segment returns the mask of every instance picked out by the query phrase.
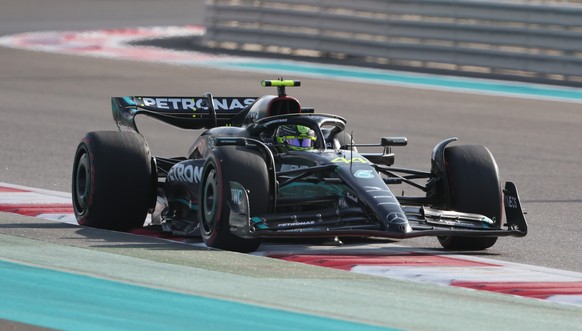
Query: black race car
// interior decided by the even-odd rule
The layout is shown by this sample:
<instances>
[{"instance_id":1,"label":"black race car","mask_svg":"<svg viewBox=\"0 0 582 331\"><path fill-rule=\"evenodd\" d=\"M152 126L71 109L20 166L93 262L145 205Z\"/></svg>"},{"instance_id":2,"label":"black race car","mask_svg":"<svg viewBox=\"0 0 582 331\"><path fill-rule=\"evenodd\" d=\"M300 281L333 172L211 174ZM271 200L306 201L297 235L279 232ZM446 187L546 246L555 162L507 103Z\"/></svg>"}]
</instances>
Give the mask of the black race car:
<instances>
[{"instance_id":1,"label":"black race car","mask_svg":"<svg viewBox=\"0 0 582 331\"><path fill-rule=\"evenodd\" d=\"M444 248L480 250L493 246L499 236L526 236L527 226L515 185L509 181L501 189L496 162L488 149L479 145L448 145L458 139L451 138L438 143L432 151L430 172L394 167L393 146L405 146L408 140L403 137L383 137L378 144L356 144L345 130L346 121L338 116L320 113L301 106L298 100L286 94L285 88L301 85L297 80L262 81L263 86L277 86L278 94L259 97L214 97L208 92L202 97L112 97L112 112L119 131L89 132L79 144L74 159L72 179L72 196L75 215L80 225L123 231L142 227L149 213L148 224L175 235L201 236L208 247L244 252L256 251L263 238L319 238L363 237L408 238L422 236L436 236ZM139 114L147 115L180 128L205 130L194 142L186 157L165 158L152 156L145 140L136 127L135 118ZM410 185L421 193L416 196L396 196L390 188L394 185ZM361 153L357 151L376 146L377 153ZM501 219L505 207L505 224Z\"/></svg>"}]
</instances>

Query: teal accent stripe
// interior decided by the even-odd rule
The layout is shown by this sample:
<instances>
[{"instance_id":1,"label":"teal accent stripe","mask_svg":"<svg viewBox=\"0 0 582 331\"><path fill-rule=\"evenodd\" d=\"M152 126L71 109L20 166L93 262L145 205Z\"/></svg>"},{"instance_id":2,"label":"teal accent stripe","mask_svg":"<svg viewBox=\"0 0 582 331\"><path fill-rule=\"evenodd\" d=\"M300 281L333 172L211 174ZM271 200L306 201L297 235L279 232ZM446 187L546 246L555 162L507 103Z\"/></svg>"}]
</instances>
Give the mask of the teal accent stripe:
<instances>
[{"instance_id":1,"label":"teal accent stripe","mask_svg":"<svg viewBox=\"0 0 582 331\"><path fill-rule=\"evenodd\" d=\"M252 217L251 220L259 229L267 229L269 228L266 224L265 225L263 220L257 217Z\"/></svg>"},{"instance_id":2,"label":"teal accent stripe","mask_svg":"<svg viewBox=\"0 0 582 331\"><path fill-rule=\"evenodd\" d=\"M128 96L124 96L126 97L123 97L124 101L125 101L130 105L135 106L136 104L132 98Z\"/></svg>"},{"instance_id":3,"label":"teal accent stripe","mask_svg":"<svg viewBox=\"0 0 582 331\"><path fill-rule=\"evenodd\" d=\"M66 330L225 330L303 330L308 331L345 330L396 330L388 328L256 306L235 302L173 292L121 283L92 277L13 263L0 260L0 318L38 326ZM202 283L205 279L191 279Z\"/></svg>"},{"instance_id":4,"label":"teal accent stripe","mask_svg":"<svg viewBox=\"0 0 582 331\"><path fill-rule=\"evenodd\" d=\"M191 201L186 199L171 199L170 202L176 202L181 204L187 207L191 210L197 211L199 208L199 206L194 204L191 204Z\"/></svg>"},{"instance_id":5,"label":"teal accent stripe","mask_svg":"<svg viewBox=\"0 0 582 331\"><path fill-rule=\"evenodd\" d=\"M418 87L458 91L476 93L495 94L531 98L537 98L570 102L582 102L582 90L574 88L548 85L470 78L424 74L419 74L386 70L335 65L313 64L304 62L263 60L257 61L218 62L211 65L219 67L250 71L255 71L281 74L284 73L305 75L314 77L344 80L354 80L362 82L392 85Z\"/></svg>"}]
</instances>

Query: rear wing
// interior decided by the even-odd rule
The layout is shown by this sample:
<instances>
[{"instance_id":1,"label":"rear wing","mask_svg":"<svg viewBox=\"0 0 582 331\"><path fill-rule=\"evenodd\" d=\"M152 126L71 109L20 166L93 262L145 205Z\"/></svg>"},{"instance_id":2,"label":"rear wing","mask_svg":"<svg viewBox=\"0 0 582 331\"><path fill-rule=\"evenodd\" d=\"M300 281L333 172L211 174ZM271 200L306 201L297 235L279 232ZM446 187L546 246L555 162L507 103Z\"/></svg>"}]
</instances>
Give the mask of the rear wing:
<instances>
[{"instance_id":1,"label":"rear wing","mask_svg":"<svg viewBox=\"0 0 582 331\"><path fill-rule=\"evenodd\" d=\"M231 125L237 117L244 117L249 106L254 103L257 97L214 97L208 93L201 97L157 97L135 96L111 97L113 117L120 131L132 131L139 132L135 122L135 115L143 114L157 119L171 125L185 129L200 129Z\"/></svg>"},{"instance_id":2,"label":"rear wing","mask_svg":"<svg viewBox=\"0 0 582 331\"><path fill-rule=\"evenodd\" d=\"M185 129L204 129L220 126L237 126L242 124L252 105L259 98L255 97L213 97L209 92L200 97L155 97L135 96L111 97L113 117L120 131L132 131L139 132L135 122L135 115L142 114L155 118L171 125ZM292 80L280 80L262 80L261 85L265 87L277 87L279 98L283 99L287 97L285 87L296 87L301 85L300 81ZM302 112L314 113L312 108L301 108Z\"/></svg>"}]
</instances>

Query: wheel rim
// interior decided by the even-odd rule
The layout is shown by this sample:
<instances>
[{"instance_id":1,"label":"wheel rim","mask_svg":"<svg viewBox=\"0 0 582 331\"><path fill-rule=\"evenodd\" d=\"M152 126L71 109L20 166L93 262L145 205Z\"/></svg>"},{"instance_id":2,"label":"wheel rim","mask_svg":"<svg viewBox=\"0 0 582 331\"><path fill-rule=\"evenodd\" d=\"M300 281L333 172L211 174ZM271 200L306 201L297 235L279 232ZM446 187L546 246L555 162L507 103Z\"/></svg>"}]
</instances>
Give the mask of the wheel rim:
<instances>
[{"instance_id":1,"label":"wheel rim","mask_svg":"<svg viewBox=\"0 0 582 331\"><path fill-rule=\"evenodd\" d=\"M202 210L203 224L204 230L208 233L212 232L215 227L217 209L218 195L219 191L218 190L217 174L215 169L211 169L207 174L203 189L202 204Z\"/></svg>"},{"instance_id":2,"label":"wheel rim","mask_svg":"<svg viewBox=\"0 0 582 331\"><path fill-rule=\"evenodd\" d=\"M77 162L77 166L75 172L74 192L73 192L75 199L75 207L78 212L82 213L86 210L88 203L90 188L90 170L89 157L87 151L83 150L80 155Z\"/></svg>"}]
</instances>

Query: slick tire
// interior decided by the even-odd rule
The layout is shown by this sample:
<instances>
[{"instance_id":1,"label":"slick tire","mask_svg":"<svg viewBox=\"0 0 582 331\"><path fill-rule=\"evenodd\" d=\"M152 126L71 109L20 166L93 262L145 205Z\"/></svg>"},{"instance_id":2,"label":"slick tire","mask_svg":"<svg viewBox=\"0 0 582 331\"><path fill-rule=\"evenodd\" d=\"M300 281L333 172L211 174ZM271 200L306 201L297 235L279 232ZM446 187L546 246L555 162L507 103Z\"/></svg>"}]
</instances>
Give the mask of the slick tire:
<instances>
[{"instance_id":1,"label":"slick tire","mask_svg":"<svg viewBox=\"0 0 582 331\"><path fill-rule=\"evenodd\" d=\"M152 165L150 153L144 138L139 133L129 132L104 131L87 133L78 146L75 155L72 176L72 198L74 213L79 224L84 226L114 230L125 231L143 226L146 216L154 198L155 186L152 175Z\"/></svg>"},{"instance_id":2,"label":"slick tire","mask_svg":"<svg viewBox=\"0 0 582 331\"><path fill-rule=\"evenodd\" d=\"M221 146L214 149L208 158L203 169L200 196L199 214L201 234L204 241L207 246L224 250L240 252L251 252L257 250L261 243L261 239L251 238L242 238L231 233L229 222L230 212L229 201L232 201L230 182L236 182L242 185L248 193L249 201L249 211L251 216L267 213L269 209L269 181L267 167L263 158L256 152L240 146Z\"/></svg>"},{"instance_id":3,"label":"slick tire","mask_svg":"<svg viewBox=\"0 0 582 331\"><path fill-rule=\"evenodd\" d=\"M449 202L448 209L464 212L482 214L495 221L495 228L500 229L502 213L502 192L499 180L498 167L491 153L486 147L479 145L459 145L445 148L445 160L449 183ZM497 241L498 237L466 237L445 236L437 238L444 249L459 250L482 250L492 247Z\"/></svg>"}]
</instances>

